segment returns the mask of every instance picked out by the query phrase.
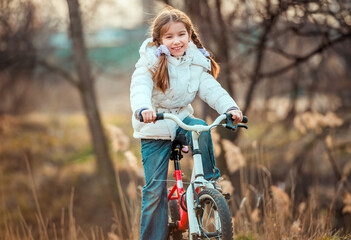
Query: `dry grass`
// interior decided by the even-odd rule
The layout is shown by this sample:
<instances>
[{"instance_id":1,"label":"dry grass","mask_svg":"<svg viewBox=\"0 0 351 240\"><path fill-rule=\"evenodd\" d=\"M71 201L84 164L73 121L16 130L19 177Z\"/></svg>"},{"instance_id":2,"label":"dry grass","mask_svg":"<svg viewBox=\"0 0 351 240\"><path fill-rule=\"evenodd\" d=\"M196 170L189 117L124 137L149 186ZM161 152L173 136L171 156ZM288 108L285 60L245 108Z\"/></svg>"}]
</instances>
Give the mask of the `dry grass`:
<instances>
[{"instance_id":1,"label":"dry grass","mask_svg":"<svg viewBox=\"0 0 351 240\"><path fill-rule=\"evenodd\" d=\"M104 199L98 188L91 151L74 154L82 149L89 149L86 137L84 120L76 116L70 119L59 119L45 118L41 116L24 122L19 119L7 119L0 129L0 135L7 138L6 149L2 148L0 153L7 158L0 166L0 217L0 239L12 240L27 239L33 240L62 239L72 240L81 239L103 240L138 239L139 231L141 187L143 183L143 172L141 167L138 143L130 138L130 132L123 132L128 120L109 117L108 123L117 124L121 128L110 127L111 142L114 146L115 163L119 173L117 183L121 185L123 190L124 216L118 216L115 207ZM294 171L290 171L284 182L280 179L277 180L274 171L277 167L271 152L277 151L270 143L266 144L257 136L243 135L242 146L235 146L229 141L225 141L226 161L230 167L231 179L237 178L237 185L228 181L229 175L223 183L223 188L233 196L229 203L232 213L236 240L267 239L308 239L328 240L333 239L350 239L348 232L335 226L335 221L340 221L340 216L335 213L339 208L343 218L350 215L350 194L340 182L335 189L326 189L322 183L317 182L309 186L306 197L301 199L299 178L305 178ZM329 134L329 138L321 139L322 145L313 145L330 150L330 156L335 158L339 156L338 145L345 146L338 136ZM293 162L295 156L300 154L303 148L296 147L297 151L286 151L289 160L286 164ZM29 137L22 139L17 135L19 130L26 136L34 136L42 145L34 144ZM127 222L130 236L122 236L121 221ZM341 172L343 179L348 178L351 167L347 163ZM309 128L307 124L302 132L308 136L310 129L324 129L317 127ZM289 139L280 139L279 148L289 143ZM50 151L42 150L43 146L51 148L56 154L50 156ZM331 192L331 198L323 198L322 192ZM16 159L18 166L11 163L11 156ZM189 166L183 163L183 169L186 173ZM67 162L64 152L73 160ZM326 153L325 163L331 162ZM292 138L297 141L297 132ZM12 151L21 153L11 155ZM268 140L274 137L266 135ZM65 163L57 164L62 159ZM286 136L293 136L288 132ZM73 145L68 144L73 140Z\"/></svg>"},{"instance_id":2,"label":"dry grass","mask_svg":"<svg viewBox=\"0 0 351 240\"><path fill-rule=\"evenodd\" d=\"M124 201L126 210L131 212L129 219L118 216L115 205L111 205L111 210L113 217L107 221L110 225L110 229L107 231L100 226L90 226L88 230L81 227L77 221L74 212L75 207L74 204L75 190L72 188L69 199L68 206L62 208L60 220L56 222L46 217L46 213L42 211L33 174L28 160L25 156L25 163L27 168L28 182L28 186L31 191L31 195L35 204L35 210L28 213L36 219L35 223L30 223L25 219L31 216L24 216L21 208L17 208L17 210L13 212L8 211L5 205L7 196L1 191L1 223L0 233L1 239L17 240L21 239L28 240L47 240L51 239L74 240L82 239L103 240L137 239L139 234L140 204L140 198L133 192L134 196L129 195L125 195ZM129 227L131 235L122 237L121 221L127 221L131 223ZM131 186L136 186L136 181L131 181ZM135 187L134 191L137 192L137 188ZM3 191L3 183L1 188Z\"/></svg>"}]
</instances>

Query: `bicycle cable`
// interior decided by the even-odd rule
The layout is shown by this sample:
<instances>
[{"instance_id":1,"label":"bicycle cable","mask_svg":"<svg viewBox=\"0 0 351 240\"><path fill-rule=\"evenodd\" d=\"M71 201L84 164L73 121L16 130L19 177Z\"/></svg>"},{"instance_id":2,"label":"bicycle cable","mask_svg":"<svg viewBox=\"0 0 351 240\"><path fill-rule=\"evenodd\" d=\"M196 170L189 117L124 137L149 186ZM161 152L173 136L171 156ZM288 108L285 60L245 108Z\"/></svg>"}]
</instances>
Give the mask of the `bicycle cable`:
<instances>
[{"instance_id":1,"label":"bicycle cable","mask_svg":"<svg viewBox=\"0 0 351 240\"><path fill-rule=\"evenodd\" d=\"M174 180L161 180L153 179L153 181L167 182L175 182L175 183L178 181ZM184 182L183 180L183 184L190 184L190 182Z\"/></svg>"},{"instance_id":2,"label":"bicycle cable","mask_svg":"<svg viewBox=\"0 0 351 240\"><path fill-rule=\"evenodd\" d=\"M209 129L210 132L213 128L220 126L223 126L223 124L218 124L211 126Z\"/></svg>"}]
</instances>

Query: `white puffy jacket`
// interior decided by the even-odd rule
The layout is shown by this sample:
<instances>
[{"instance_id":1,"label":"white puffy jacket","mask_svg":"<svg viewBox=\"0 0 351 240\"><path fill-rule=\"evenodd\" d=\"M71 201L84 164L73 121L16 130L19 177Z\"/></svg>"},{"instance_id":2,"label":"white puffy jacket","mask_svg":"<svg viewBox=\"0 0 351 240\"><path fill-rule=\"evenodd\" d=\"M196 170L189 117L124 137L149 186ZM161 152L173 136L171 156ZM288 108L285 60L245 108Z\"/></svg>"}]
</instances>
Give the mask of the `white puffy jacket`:
<instances>
[{"instance_id":1,"label":"white puffy jacket","mask_svg":"<svg viewBox=\"0 0 351 240\"><path fill-rule=\"evenodd\" d=\"M168 119L147 124L139 122L135 117L135 112L143 108L153 109L157 112L170 112L176 114L181 120L194 113L191 103L194 99L196 94L211 107L215 109L220 114L225 113L230 107L237 107L236 103L214 78L208 73L211 69L211 64L209 59L205 57L198 49L194 43L190 42L189 43L185 56L179 57L167 56L170 81L170 86L165 93L155 88L149 69L155 69L158 63L158 58L155 56L156 46L151 45L152 39L148 38L144 42L139 50L140 54L140 58L136 65L136 69L133 74L130 89L130 100L133 113L132 122L135 138L156 139L165 139L173 140L178 127L174 121Z\"/></svg>"}]
</instances>

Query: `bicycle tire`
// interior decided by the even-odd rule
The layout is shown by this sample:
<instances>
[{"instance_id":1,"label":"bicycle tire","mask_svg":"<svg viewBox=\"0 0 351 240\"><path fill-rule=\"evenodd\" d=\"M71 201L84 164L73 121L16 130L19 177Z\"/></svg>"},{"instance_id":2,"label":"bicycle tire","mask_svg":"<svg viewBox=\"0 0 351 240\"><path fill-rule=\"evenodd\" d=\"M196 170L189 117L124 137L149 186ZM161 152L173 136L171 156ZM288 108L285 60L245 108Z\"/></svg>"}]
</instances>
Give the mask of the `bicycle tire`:
<instances>
[{"instance_id":1,"label":"bicycle tire","mask_svg":"<svg viewBox=\"0 0 351 240\"><path fill-rule=\"evenodd\" d=\"M199 224L202 234L203 235L197 239L212 239L233 240L233 229L232 220L229 209L225 199L220 192L214 189L205 189L199 193L199 203L201 207L195 211L198 224Z\"/></svg>"},{"instance_id":2,"label":"bicycle tire","mask_svg":"<svg viewBox=\"0 0 351 240\"><path fill-rule=\"evenodd\" d=\"M172 222L176 222L180 220L180 215L178 201L175 199L171 199L173 200L170 200L168 204L169 204L169 211L171 219ZM170 237L170 239L175 240L182 240L182 232L180 231L173 231Z\"/></svg>"}]
</instances>

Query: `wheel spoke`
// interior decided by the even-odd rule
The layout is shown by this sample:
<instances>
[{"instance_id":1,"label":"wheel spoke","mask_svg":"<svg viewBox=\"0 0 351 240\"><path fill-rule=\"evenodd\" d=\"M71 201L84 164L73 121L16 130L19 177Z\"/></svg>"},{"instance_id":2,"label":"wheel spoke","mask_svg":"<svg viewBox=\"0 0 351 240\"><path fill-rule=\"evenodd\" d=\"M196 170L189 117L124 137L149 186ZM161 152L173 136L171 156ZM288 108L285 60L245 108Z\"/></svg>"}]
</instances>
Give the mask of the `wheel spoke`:
<instances>
[{"instance_id":1,"label":"wheel spoke","mask_svg":"<svg viewBox=\"0 0 351 240\"><path fill-rule=\"evenodd\" d=\"M201 220L199 215L198 220L203 233L207 239L216 238L220 239L220 230L221 232L220 225L220 220L218 214L216 210L214 210L214 204L215 203L211 202L210 210L207 209L209 208L204 207L202 208L203 212L203 214ZM210 229L206 229L213 224L214 228L214 232L210 232ZM205 220L206 221L205 225L203 225L203 221ZM214 220L212 219L212 215L213 213ZM204 218L207 217L207 219ZM216 234L217 236L214 235ZM209 210L209 214L208 212Z\"/></svg>"},{"instance_id":2,"label":"wheel spoke","mask_svg":"<svg viewBox=\"0 0 351 240\"><path fill-rule=\"evenodd\" d=\"M207 227L209 223L208 224L208 220L211 218L212 206L212 201L211 204L211 210L209 214L208 215L205 209L205 212L207 216L206 227ZM205 206L205 208L206 208L206 207Z\"/></svg>"},{"instance_id":3,"label":"wheel spoke","mask_svg":"<svg viewBox=\"0 0 351 240\"><path fill-rule=\"evenodd\" d=\"M209 213L206 212L206 206L203 208L204 212L207 216L206 226L205 226L206 228L209 224L208 221L210 220L213 207L213 202L211 202L211 208L209 209L211 209Z\"/></svg>"},{"instance_id":4,"label":"wheel spoke","mask_svg":"<svg viewBox=\"0 0 351 240\"><path fill-rule=\"evenodd\" d=\"M207 214L206 210L205 212L207 216L207 220L206 225L205 227L209 226L212 223L216 229L220 228L220 221L217 211L214 211L213 216L214 214L214 221L211 216L213 208L214 203L212 203L211 208L211 210L209 214ZM211 222L208 222L209 221Z\"/></svg>"}]
</instances>

